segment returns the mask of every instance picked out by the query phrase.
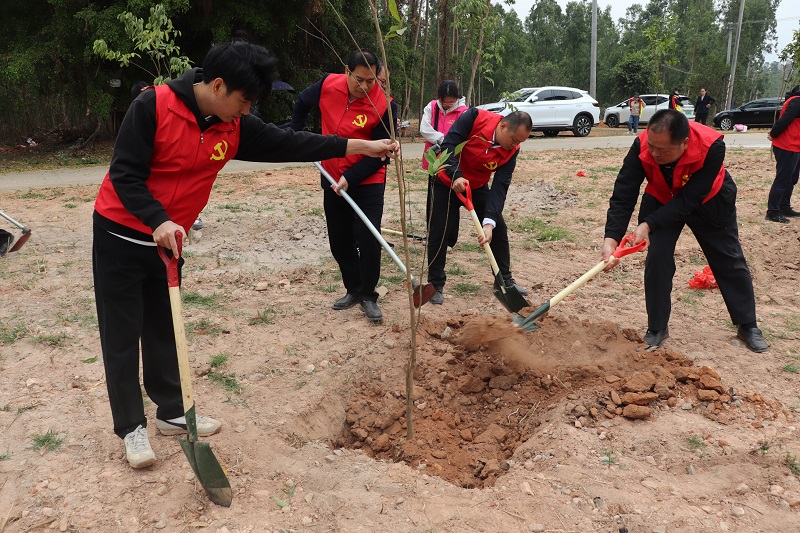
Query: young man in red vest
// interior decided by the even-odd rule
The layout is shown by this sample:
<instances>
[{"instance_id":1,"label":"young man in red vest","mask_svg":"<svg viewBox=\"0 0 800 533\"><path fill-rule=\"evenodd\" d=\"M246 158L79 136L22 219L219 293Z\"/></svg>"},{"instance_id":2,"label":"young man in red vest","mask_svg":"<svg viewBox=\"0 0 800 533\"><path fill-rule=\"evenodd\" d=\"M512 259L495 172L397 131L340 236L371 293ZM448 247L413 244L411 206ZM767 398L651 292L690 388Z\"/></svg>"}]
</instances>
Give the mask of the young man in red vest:
<instances>
[{"instance_id":1,"label":"young man in red vest","mask_svg":"<svg viewBox=\"0 0 800 533\"><path fill-rule=\"evenodd\" d=\"M769 194L766 220L781 223L789 223L788 217L799 217L800 213L791 207L791 196L800 176L800 84L786 94L786 100L781 110L780 117L775 123L768 136L773 145L773 151L776 162L776 176Z\"/></svg>"},{"instance_id":2,"label":"young man in red vest","mask_svg":"<svg viewBox=\"0 0 800 533\"><path fill-rule=\"evenodd\" d=\"M377 303L378 294L375 289L380 276L380 244L350 206L339 194L340 189L346 191L376 228L380 228L383 210L386 173L386 161L379 158L357 155L323 161L323 166L339 183L333 188L323 176L321 182L324 193L324 206L331 252L339 266L347 294L333 303L333 310L344 310L359 304L370 322L381 323L383 318ZM390 138L390 123L386 96L376 77L382 65L373 52L364 49L352 51L343 74L327 74L320 80L301 92L293 110L291 129L300 130L304 127L310 110L319 107L323 134L332 134L351 139L385 140Z\"/></svg>"},{"instance_id":3,"label":"young man in red vest","mask_svg":"<svg viewBox=\"0 0 800 533\"><path fill-rule=\"evenodd\" d=\"M187 231L206 204L218 172L231 159L268 162L312 161L360 153L381 157L398 148L395 142L344 139L283 130L249 115L251 105L270 91L275 61L264 48L243 42L217 45L207 54L202 68L193 68L180 78L142 92L131 105L121 125L110 167L98 193L93 216L93 271L100 338L115 433L124 440L127 461L136 469L151 465L156 461L146 430L147 423L139 381L139 347L141 343L144 390L157 406L156 426L163 435L186 433L166 270L156 246L167 248L177 257L176 231L185 239ZM206 436L220 431L220 422L209 417L197 416L197 434Z\"/></svg>"},{"instance_id":4,"label":"young man in red vest","mask_svg":"<svg viewBox=\"0 0 800 533\"><path fill-rule=\"evenodd\" d=\"M515 166L520 144L529 138L532 127L531 117L524 111L515 111L504 117L488 111L471 108L463 113L452 126L441 145L442 152L449 150L450 157L439 171L430 189L430 221L427 240L429 269L428 280L437 290L430 303L443 304L443 290L446 280L445 266L447 251L445 236L451 227L459 223L459 207L464 206L454 192L464 193L468 181L472 190L473 202L477 216L482 221L486 239L479 238L479 243L489 242L507 287L516 287L521 294L528 294L525 289L515 284L510 269L510 252L507 228L502 213ZM466 141L462 151L456 156L455 147ZM492 178L494 173L491 189L488 184Z\"/></svg>"},{"instance_id":5,"label":"young man in red vest","mask_svg":"<svg viewBox=\"0 0 800 533\"><path fill-rule=\"evenodd\" d=\"M764 352L769 348L757 324L752 278L739 241L735 205L736 185L724 166L725 145L721 133L695 122L689 122L684 114L675 110L660 110L653 115L646 130L637 137L624 161L615 183L608 211L601 257L607 261L625 233L635 206L642 182L646 180L635 231L636 242L649 241L644 276L648 328L643 341L650 347L657 347L669 336L668 325L671 309L670 293L676 268L674 257L676 243L684 226L689 226L705 255L713 272L733 323L738 326L737 336L754 352Z\"/></svg>"}]
</instances>

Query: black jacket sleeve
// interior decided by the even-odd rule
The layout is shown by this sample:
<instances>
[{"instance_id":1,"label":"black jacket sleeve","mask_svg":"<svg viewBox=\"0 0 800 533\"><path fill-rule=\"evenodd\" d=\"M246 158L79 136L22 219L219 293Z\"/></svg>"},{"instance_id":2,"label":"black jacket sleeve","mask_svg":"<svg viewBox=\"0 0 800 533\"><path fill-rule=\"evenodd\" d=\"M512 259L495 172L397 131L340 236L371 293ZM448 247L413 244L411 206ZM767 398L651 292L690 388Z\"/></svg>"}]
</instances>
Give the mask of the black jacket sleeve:
<instances>
[{"instance_id":1,"label":"black jacket sleeve","mask_svg":"<svg viewBox=\"0 0 800 533\"><path fill-rule=\"evenodd\" d=\"M339 157L344 157L347 147L347 140L333 135L320 135L309 132L290 129L284 130L272 124L265 123L257 117L247 115L242 117L240 124L241 128L240 143L235 159L250 161L266 162L314 161Z\"/></svg>"},{"instance_id":2,"label":"black jacket sleeve","mask_svg":"<svg viewBox=\"0 0 800 533\"><path fill-rule=\"evenodd\" d=\"M123 120L116 140L109 171L110 180L121 202L126 209L154 231L160 225L170 219L163 205L155 199L147 186L146 181L150 175L150 162L154 149L156 124L155 91L149 88L132 102Z\"/></svg>"},{"instance_id":3,"label":"black jacket sleeve","mask_svg":"<svg viewBox=\"0 0 800 533\"><path fill-rule=\"evenodd\" d=\"M319 107L322 85L328 74L326 74L317 82L303 90L299 95L293 108L292 117L290 124L290 128L296 131L300 131L304 129L310 112L313 109Z\"/></svg>"},{"instance_id":4,"label":"black jacket sleeve","mask_svg":"<svg viewBox=\"0 0 800 533\"><path fill-rule=\"evenodd\" d=\"M382 160L374 157L364 157L359 161L343 173L343 175L347 181L349 186L356 186L379 170L382 167L388 164L389 159ZM381 122L372 130L372 140L391 139L390 128L389 111L387 110L381 118ZM393 116L397 117L397 105L393 100L391 103Z\"/></svg>"},{"instance_id":5,"label":"black jacket sleeve","mask_svg":"<svg viewBox=\"0 0 800 533\"><path fill-rule=\"evenodd\" d=\"M505 202L515 168L519 150L517 150L507 162L497 169L494 175L484 217L497 221L503 210Z\"/></svg>"},{"instance_id":6,"label":"black jacket sleeve","mask_svg":"<svg viewBox=\"0 0 800 533\"><path fill-rule=\"evenodd\" d=\"M450 155L443 165L446 174L453 180L463 176L459 166L460 155L455 154L455 150L458 145L468 140L479 112L476 108L470 108L459 116L446 135L442 143L441 148L442 154L447 149Z\"/></svg>"},{"instance_id":7,"label":"black jacket sleeve","mask_svg":"<svg viewBox=\"0 0 800 533\"><path fill-rule=\"evenodd\" d=\"M607 212L607 218L604 237L611 238L619 242L626 233L632 214L637 202L641 185L645 178L644 168L639 158L640 148L640 142L637 136L624 160L623 164L615 181Z\"/></svg>"},{"instance_id":8,"label":"black jacket sleeve","mask_svg":"<svg viewBox=\"0 0 800 533\"><path fill-rule=\"evenodd\" d=\"M796 98L790 102L786 109L780 117L775 123L769 134L773 138L780 136L788 127L792 121L800 117L800 98Z\"/></svg>"}]
</instances>

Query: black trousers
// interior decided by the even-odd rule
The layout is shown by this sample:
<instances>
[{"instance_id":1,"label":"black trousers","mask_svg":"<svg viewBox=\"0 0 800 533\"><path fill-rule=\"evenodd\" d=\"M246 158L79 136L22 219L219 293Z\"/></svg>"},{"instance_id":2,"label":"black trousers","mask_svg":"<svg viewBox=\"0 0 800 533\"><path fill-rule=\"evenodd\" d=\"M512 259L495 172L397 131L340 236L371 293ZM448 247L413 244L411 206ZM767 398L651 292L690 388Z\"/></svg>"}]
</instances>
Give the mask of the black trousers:
<instances>
[{"instance_id":1,"label":"black trousers","mask_svg":"<svg viewBox=\"0 0 800 533\"><path fill-rule=\"evenodd\" d=\"M441 290L445 284L446 278L445 266L447 253L446 244L446 237L450 228L459 224L459 210L463 205L454 192L437 179L433 183L431 190L431 207L428 237L428 280L437 290ZM494 229L490 246L504 278L510 278L510 248L506 223L500 213ZM490 192L488 185L472 190L472 199L478 219L482 222Z\"/></svg>"},{"instance_id":2,"label":"black trousers","mask_svg":"<svg viewBox=\"0 0 800 533\"><path fill-rule=\"evenodd\" d=\"M738 325L756 321L755 299L751 275L739 241L735 204L736 188L731 180L717 195L682 222L650 232L650 244L646 258L644 278L646 306L648 317L648 329L659 330L667 327L671 312L671 292L676 269L674 255L676 244L684 226L688 225L698 242L716 279L733 324ZM651 213L662 205L649 194L644 194L640 208L639 223L643 222Z\"/></svg>"},{"instance_id":3,"label":"black trousers","mask_svg":"<svg viewBox=\"0 0 800 533\"><path fill-rule=\"evenodd\" d=\"M184 415L174 333L165 266L154 247L137 244L111 234L95 225L92 256L95 294L100 337L108 392L115 433L122 438L140 425L147 426L139 377L139 362L140 342L144 388L147 394L157 406L157 418L164 420Z\"/></svg>"},{"instance_id":4,"label":"black trousers","mask_svg":"<svg viewBox=\"0 0 800 533\"><path fill-rule=\"evenodd\" d=\"M798 182L798 178L800 175L800 152L795 152L786 150L773 146L773 151L776 161L776 176L769 193L767 213L771 215L776 215L791 208L791 197L795 186Z\"/></svg>"},{"instance_id":5,"label":"black trousers","mask_svg":"<svg viewBox=\"0 0 800 533\"><path fill-rule=\"evenodd\" d=\"M330 249L339 266L343 282L347 292L358 296L365 300L377 301L378 296L375 291L380 275L381 245L348 203L327 186L324 190L324 204ZM376 228L381 228L384 199L385 184L369 184L349 188L347 192Z\"/></svg>"},{"instance_id":6,"label":"black trousers","mask_svg":"<svg viewBox=\"0 0 800 533\"><path fill-rule=\"evenodd\" d=\"M700 124L706 125L708 114L697 114L695 111L695 122L702 123Z\"/></svg>"},{"instance_id":7,"label":"black trousers","mask_svg":"<svg viewBox=\"0 0 800 533\"><path fill-rule=\"evenodd\" d=\"M456 223L447 227L447 231L445 239L446 246L453 247L456 245L459 233L459 223L457 219ZM430 212L432 204L432 190L433 184L437 181L439 181L437 177L433 176L429 176L428 188L426 202L426 228L428 228L430 223Z\"/></svg>"}]
</instances>

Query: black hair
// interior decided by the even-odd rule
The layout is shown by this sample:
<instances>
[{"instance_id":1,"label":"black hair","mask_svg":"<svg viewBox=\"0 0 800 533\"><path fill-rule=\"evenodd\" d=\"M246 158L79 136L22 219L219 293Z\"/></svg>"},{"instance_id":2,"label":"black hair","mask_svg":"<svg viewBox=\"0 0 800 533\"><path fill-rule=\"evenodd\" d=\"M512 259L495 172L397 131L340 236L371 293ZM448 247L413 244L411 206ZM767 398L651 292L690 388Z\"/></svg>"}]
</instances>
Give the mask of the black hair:
<instances>
[{"instance_id":1,"label":"black hair","mask_svg":"<svg viewBox=\"0 0 800 533\"><path fill-rule=\"evenodd\" d=\"M380 61L375 53L368 49L356 49L351 52L347 62L347 66L350 72L352 72L359 66L364 66L372 70L377 74L380 70L382 66Z\"/></svg>"},{"instance_id":2,"label":"black hair","mask_svg":"<svg viewBox=\"0 0 800 533\"><path fill-rule=\"evenodd\" d=\"M134 83L131 88L131 100L135 100L138 96L144 89L150 85L146 82L141 80Z\"/></svg>"},{"instance_id":3,"label":"black hair","mask_svg":"<svg viewBox=\"0 0 800 533\"><path fill-rule=\"evenodd\" d=\"M244 98L254 102L268 96L271 90L277 61L265 48L242 40L216 45L209 51L205 58L202 71L204 83L209 83L218 77L224 80L228 93L242 89Z\"/></svg>"},{"instance_id":4,"label":"black hair","mask_svg":"<svg viewBox=\"0 0 800 533\"><path fill-rule=\"evenodd\" d=\"M437 92L437 96L440 101L446 97L454 97L459 100L463 96L457 84L454 80L443 80L439 86Z\"/></svg>"},{"instance_id":5,"label":"black hair","mask_svg":"<svg viewBox=\"0 0 800 533\"><path fill-rule=\"evenodd\" d=\"M521 127L525 128L528 132L532 130L532 120L530 116L527 112L517 110L502 118L501 121L507 123L510 131L515 132Z\"/></svg>"},{"instance_id":6,"label":"black hair","mask_svg":"<svg viewBox=\"0 0 800 533\"><path fill-rule=\"evenodd\" d=\"M690 130L689 122L684 113L671 109L663 109L658 111L650 118L647 129L656 133L668 132L670 135L670 140L672 144L679 144L688 138Z\"/></svg>"}]
</instances>

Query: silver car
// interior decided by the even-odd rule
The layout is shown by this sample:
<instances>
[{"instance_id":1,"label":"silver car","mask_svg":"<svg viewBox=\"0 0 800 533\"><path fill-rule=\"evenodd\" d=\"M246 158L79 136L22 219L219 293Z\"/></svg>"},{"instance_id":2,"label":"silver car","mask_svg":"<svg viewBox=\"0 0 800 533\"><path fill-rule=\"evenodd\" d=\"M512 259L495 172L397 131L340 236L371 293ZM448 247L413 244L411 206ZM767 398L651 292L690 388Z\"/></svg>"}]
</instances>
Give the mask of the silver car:
<instances>
[{"instance_id":1,"label":"silver car","mask_svg":"<svg viewBox=\"0 0 800 533\"><path fill-rule=\"evenodd\" d=\"M542 131L546 137L554 137L561 131L572 131L575 136L583 137L589 134L593 126L598 125L600 116L599 103L585 91L576 88L555 86L524 88L517 91L509 98L496 102L477 106L478 108L495 112L505 116L515 110L525 111L530 114L533 122L533 131Z\"/></svg>"},{"instance_id":2,"label":"silver car","mask_svg":"<svg viewBox=\"0 0 800 533\"><path fill-rule=\"evenodd\" d=\"M645 103L645 107L642 111L639 122L641 124L646 124L652 115L658 110L663 109L667 109L669 105L669 95L665 94L644 94L639 96ZM606 108L603 119L604 122L608 127L615 128L622 124L627 124L630 115L630 111L627 99L618 104ZM694 120L694 106L691 100L687 96L679 95L680 103L683 112L689 120Z\"/></svg>"}]
</instances>

